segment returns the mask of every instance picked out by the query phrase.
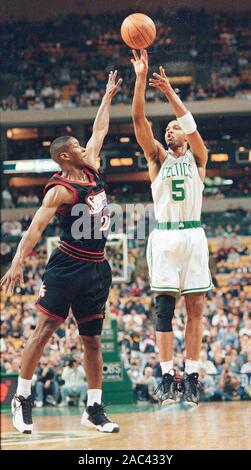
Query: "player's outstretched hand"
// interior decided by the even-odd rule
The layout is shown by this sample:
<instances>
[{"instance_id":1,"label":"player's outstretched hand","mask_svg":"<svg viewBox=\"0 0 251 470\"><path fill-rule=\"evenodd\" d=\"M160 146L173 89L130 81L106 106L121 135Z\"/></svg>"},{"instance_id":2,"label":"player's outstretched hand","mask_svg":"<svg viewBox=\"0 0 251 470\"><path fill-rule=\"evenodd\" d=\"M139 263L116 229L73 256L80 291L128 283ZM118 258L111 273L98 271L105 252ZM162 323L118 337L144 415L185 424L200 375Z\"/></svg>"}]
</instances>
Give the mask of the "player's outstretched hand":
<instances>
[{"instance_id":1,"label":"player's outstretched hand","mask_svg":"<svg viewBox=\"0 0 251 470\"><path fill-rule=\"evenodd\" d=\"M12 265L10 268L2 278L0 284L0 288L4 290L7 294L12 294L15 286L18 282L21 286L24 282L23 275L23 268L19 265Z\"/></svg>"},{"instance_id":2,"label":"player's outstretched hand","mask_svg":"<svg viewBox=\"0 0 251 470\"><path fill-rule=\"evenodd\" d=\"M160 91L164 93L168 92L170 90L171 86L170 82L167 76L166 77L165 69L161 66L159 67L160 73L161 74L153 73L153 77L155 78L150 78L149 81L149 85L152 87L156 88Z\"/></svg>"},{"instance_id":3,"label":"player's outstretched hand","mask_svg":"<svg viewBox=\"0 0 251 470\"><path fill-rule=\"evenodd\" d=\"M133 56L133 60L132 58L131 61L134 67L135 73L137 76L141 76L139 75L146 77L148 72L148 54L146 50L144 49L140 50L140 57L134 48L132 51Z\"/></svg>"},{"instance_id":4,"label":"player's outstretched hand","mask_svg":"<svg viewBox=\"0 0 251 470\"><path fill-rule=\"evenodd\" d=\"M109 74L108 81L106 87L106 94L107 94L112 97L116 95L123 80L121 77L116 83L117 74L118 74L117 70L113 71L115 72L111 71Z\"/></svg>"}]
</instances>

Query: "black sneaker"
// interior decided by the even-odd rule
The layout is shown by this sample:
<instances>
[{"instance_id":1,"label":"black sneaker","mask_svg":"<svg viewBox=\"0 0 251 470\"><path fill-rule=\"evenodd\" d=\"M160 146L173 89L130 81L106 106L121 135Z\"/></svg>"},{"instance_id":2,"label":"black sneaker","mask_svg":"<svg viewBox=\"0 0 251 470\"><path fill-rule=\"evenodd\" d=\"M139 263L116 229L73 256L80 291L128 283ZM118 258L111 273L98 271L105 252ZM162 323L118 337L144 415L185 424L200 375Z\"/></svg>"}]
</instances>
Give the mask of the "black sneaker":
<instances>
[{"instance_id":1,"label":"black sneaker","mask_svg":"<svg viewBox=\"0 0 251 470\"><path fill-rule=\"evenodd\" d=\"M162 405L175 403L176 402L177 394L177 386L175 376L168 373L167 373L162 376L162 380L155 392L160 401L161 401Z\"/></svg>"},{"instance_id":2,"label":"black sneaker","mask_svg":"<svg viewBox=\"0 0 251 470\"><path fill-rule=\"evenodd\" d=\"M184 388L183 397L183 401L193 407L195 407L198 405L200 396L199 395L199 386L198 377L199 377L198 373L192 373L190 374L184 373L183 378L183 390Z\"/></svg>"},{"instance_id":3,"label":"black sneaker","mask_svg":"<svg viewBox=\"0 0 251 470\"><path fill-rule=\"evenodd\" d=\"M31 396L25 398L22 396L17 396L16 393L13 399L12 398L11 406L13 418L13 425L19 432L27 434L31 434L33 430L32 415L32 400Z\"/></svg>"},{"instance_id":4,"label":"black sneaker","mask_svg":"<svg viewBox=\"0 0 251 470\"><path fill-rule=\"evenodd\" d=\"M92 406L88 406L84 412L81 419L81 424L89 428L94 428L101 432L112 433L119 432L119 425L111 421L104 412L104 408L103 404L99 404L95 402Z\"/></svg>"}]
</instances>

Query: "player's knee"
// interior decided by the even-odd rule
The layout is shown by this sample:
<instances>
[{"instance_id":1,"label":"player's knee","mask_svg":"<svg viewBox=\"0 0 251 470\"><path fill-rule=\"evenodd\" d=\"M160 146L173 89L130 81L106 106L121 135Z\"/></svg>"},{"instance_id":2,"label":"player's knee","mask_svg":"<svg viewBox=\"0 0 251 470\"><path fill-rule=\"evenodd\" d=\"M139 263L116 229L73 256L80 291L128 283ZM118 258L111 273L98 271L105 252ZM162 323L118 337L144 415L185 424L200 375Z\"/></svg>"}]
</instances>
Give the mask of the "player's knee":
<instances>
[{"instance_id":1,"label":"player's knee","mask_svg":"<svg viewBox=\"0 0 251 470\"><path fill-rule=\"evenodd\" d=\"M202 320L203 316L203 309L192 309L194 310L187 311L187 321L190 322Z\"/></svg>"},{"instance_id":2,"label":"player's knee","mask_svg":"<svg viewBox=\"0 0 251 470\"><path fill-rule=\"evenodd\" d=\"M171 332L172 330L172 319L174 315L175 305L176 300L174 296L166 295L158 295L156 299L156 310L157 318L156 327L156 331L163 332Z\"/></svg>"},{"instance_id":3,"label":"player's knee","mask_svg":"<svg viewBox=\"0 0 251 470\"><path fill-rule=\"evenodd\" d=\"M86 323L80 324L78 328L79 328L79 334L82 336L87 337L84 339L83 337L83 340L86 344L88 348L88 344L92 345L100 343L100 339L99 338L95 338L95 340L93 337L97 336L97 337L101 335L103 323L103 319L98 318L100 319L95 319Z\"/></svg>"},{"instance_id":4,"label":"player's knee","mask_svg":"<svg viewBox=\"0 0 251 470\"><path fill-rule=\"evenodd\" d=\"M186 295L186 304L188 321L198 320L202 319L203 314L204 310L205 294L194 294L190 295Z\"/></svg>"},{"instance_id":5,"label":"player's knee","mask_svg":"<svg viewBox=\"0 0 251 470\"><path fill-rule=\"evenodd\" d=\"M46 318L45 321L39 323L34 331L33 335L33 339L38 343L42 344L47 342L53 334L55 330L58 326L58 322L55 321L48 318L48 321Z\"/></svg>"},{"instance_id":6,"label":"player's knee","mask_svg":"<svg viewBox=\"0 0 251 470\"><path fill-rule=\"evenodd\" d=\"M93 336L81 335L81 339L83 343L84 349L87 358L88 357L93 357L93 355L102 354L101 347L101 336Z\"/></svg>"}]
</instances>

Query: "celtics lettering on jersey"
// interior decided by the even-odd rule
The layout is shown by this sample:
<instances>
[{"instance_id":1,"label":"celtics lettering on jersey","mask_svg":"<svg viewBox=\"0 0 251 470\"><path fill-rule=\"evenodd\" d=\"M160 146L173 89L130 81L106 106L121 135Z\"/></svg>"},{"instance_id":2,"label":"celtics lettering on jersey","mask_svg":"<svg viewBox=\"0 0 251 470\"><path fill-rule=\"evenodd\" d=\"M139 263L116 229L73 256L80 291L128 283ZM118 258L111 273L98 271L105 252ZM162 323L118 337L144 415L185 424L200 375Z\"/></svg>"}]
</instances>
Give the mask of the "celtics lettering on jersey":
<instances>
[{"instance_id":1,"label":"celtics lettering on jersey","mask_svg":"<svg viewBox=\"0 0 251 470\"><path fill-rule=\"evenodd\" d=\"M189 163L183 162L181 163L175 163L172 167L164 166L162 169L162 180L165 180L171 177L180 176L182 177L185 176L192 178L192 171L191 164Z\"/></svg>"},{"instance_id":2,"label":"celtics lettering on jersey","mask_svg":"<svg viewBox=\"0 0 251 470\"><path fill-rule=\"evenodd\" d=\"M192 220L200 220L202 198L203 184L199 175L197 165L194 157L191 151L188 149L185 155L177 158L168 152L167 157L161 168L157 177L151 185L155 211L155 217L160 222L176 222Z\"/></svg>"},{"instance_id":3,"label":"celtics lettering on jersey","mask_svg":"<svg viewBox=\"0 0 251 470\"><path fill-rule=\"evenodd\" d=\"M164 166L162 170L162 180L164 181L168 179L168 178L181 177L187 176L191 178L192 178L192 174L191 163L182 162L180 163L175 163L172 167ZM180 201L184 200L185 196L184 183L184 178L176 179L176 178L172 180L172 196L174 201Z\"/></svg>"}]
</instances>

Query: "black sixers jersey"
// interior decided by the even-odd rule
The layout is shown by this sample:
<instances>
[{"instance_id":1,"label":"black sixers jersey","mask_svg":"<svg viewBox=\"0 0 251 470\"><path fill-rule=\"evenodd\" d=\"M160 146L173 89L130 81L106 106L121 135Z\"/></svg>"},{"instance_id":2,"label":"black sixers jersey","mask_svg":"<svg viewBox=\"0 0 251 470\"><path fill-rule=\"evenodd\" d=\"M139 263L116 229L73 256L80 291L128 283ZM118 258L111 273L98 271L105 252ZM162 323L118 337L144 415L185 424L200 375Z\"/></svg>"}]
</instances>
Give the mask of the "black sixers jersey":
<instances>
[{"instance_id":1,"label":"black sixers jersey","mask_svg":"<svg viewBox=\"0 0 251 470\"><path fill-rule=\"evenodd\" d=\"M59 245L52 252L42 278L42 283L37 304L37 308L48 317L61 322L67 318L70 308L77 322L80 335L87 336L96 336L101 334L103 319L105 315L105 307L108 297L112 279L111 268L105 257L104 249L109 229L110 222L104 184L98 170L88 165L82 171L90 178L87 183L64 178L60 172L53 175L45 188L45 193L57 185L65 186L74 194L73 204L59 206L57 213L61 227L61 233Z\"/></svg>"},{"instance_id":2,"label":"black sixers jersey","mask_svg":"<svg viewBox=\"0 0 251 470\"><path fill-rule=\"evenodd\" d=\"M100 261L103 259L106 240L109 232L110 220L106 194L104 189L105 185L98 170L88 165L82 170L89 177L89 182L83 182L71 180L64 178L60 172L53 175L48 182L44 191L45 193L54 186L61 185L72 191L74 198L74 203L71 205L64 205L58 208L56 215L59 218L61 230L59 248L63 251L71 256L76 257L76 252L79 258L90 259L90 262L94 256L96 260L100 255Z\"/></svg>"}]
</instances>

